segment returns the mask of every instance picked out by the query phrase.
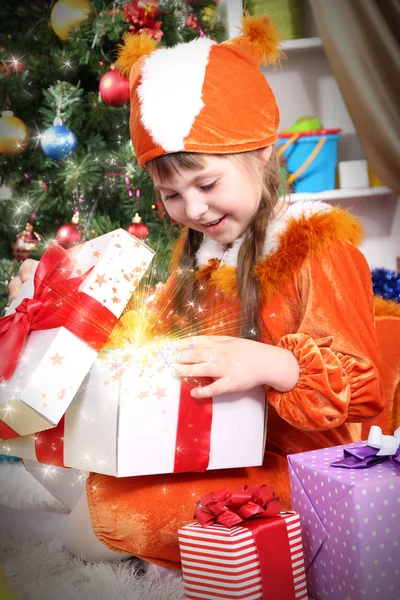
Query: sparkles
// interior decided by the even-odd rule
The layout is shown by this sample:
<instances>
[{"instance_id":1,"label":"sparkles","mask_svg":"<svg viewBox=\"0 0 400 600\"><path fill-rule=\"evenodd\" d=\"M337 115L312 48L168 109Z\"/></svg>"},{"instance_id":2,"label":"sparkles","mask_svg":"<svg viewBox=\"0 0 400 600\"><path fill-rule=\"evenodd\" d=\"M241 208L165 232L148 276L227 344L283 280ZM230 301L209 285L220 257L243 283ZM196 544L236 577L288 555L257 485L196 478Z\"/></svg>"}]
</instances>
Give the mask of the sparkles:
<instances>
[{"instance_id":1,"label":"sparkles","mask_svg":"<svg viewBox=\"0 0 400 600\"><path fill-rule=\"evenodd\" d=\"M4 403L6 404L1 406L1 410L2 418L8 417L12 416L17 413L15 406L12 404Z\"/></svg>"},{"instance_id":2,"label":"sparkles","mask_svg":"<svg viewBox=\"0 0 400 600\"><path fill-rule=\"evenodd\" d=\"M65 73L70 70L74 70L74 66L70 58L65 59L67 60L62 60L61 63L60 70L64 70L64 74Z\"/></svg>"},{"instance_id":3,"label":"sparkles","mask_svg":"<svg viewBox=\"0 0 400 600\"><path fill-rule=\"evenodd\" d=\"M22 58L23 58L15 56L11 54L11 59L10 59L6 61L13 70L17 71L21 70L20 69L21 64L23 67Z\"/></svg>"},{"instance_id":4,"label":"sparkles","mask_svg":"<svg viewBox=\"0 0 400 600\"><path fill-rule=\"evenodd\" d=\"M56 476L59 474L57 468L53 466L48 465L44 465L41 469L44 476L44 478L50 478L55 481Z\"/></svg>"}]
</instances>

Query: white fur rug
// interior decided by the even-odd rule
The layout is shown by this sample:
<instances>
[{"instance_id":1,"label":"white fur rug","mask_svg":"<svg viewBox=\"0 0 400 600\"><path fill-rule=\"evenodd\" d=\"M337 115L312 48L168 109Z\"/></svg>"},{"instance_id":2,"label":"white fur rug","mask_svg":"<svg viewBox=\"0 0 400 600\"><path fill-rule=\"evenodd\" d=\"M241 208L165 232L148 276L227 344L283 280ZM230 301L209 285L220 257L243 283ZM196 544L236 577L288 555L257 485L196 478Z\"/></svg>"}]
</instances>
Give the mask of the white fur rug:
<instances>
[{"instance_id":1,"label":"white fur rug","mask_svg":"<svg viewBox=\"0 0 400 600\"><path fill-rule=\"evenodd\" d=\"M151 579L144 575L139 562L135 560L87 563L74 557L64 549L59 541L39 542L25 537L13 537L0 530L0 561L8 577L9 583L20 600L184 600L182 577L170 576L162 580ZM0 461L0 503L16 508L40 507L45 510L61 510L61 506L25 469L22 464Z\"/></svg>"}]
</instances>

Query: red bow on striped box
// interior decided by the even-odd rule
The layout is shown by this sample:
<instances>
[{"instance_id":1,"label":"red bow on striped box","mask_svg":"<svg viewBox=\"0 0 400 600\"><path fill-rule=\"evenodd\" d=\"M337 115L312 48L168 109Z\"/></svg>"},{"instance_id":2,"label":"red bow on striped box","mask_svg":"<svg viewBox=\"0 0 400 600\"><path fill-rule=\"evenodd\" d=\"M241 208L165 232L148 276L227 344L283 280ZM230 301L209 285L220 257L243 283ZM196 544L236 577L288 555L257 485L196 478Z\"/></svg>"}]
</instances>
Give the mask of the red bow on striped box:
<instances>
[{"instance_id":1,"label":"red bow on striped box","mask_svg":"<svg viewBox=\"0 0 400 600\"><path fill-rule=\"evenodd\" d=\"M184 581L185 597L189 600L211 599L232 600L239 598L243 600L277 599L282 600L306 600L308 596L299 516L297 512L280 512L279 500L269 485L247 486L230 493L226 490L220 490L206 495L198 502L195 515L199 522L180 528L178 533Z\"/></svg>"}]
</instances>

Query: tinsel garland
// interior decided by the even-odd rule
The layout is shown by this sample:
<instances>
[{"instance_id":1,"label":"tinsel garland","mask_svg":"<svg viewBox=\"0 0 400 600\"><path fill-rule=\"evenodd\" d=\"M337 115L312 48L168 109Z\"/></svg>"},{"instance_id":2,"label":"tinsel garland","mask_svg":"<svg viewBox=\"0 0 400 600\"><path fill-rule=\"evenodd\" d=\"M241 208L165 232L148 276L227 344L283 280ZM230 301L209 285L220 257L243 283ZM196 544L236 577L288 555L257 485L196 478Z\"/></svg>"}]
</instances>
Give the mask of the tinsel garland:
<instances>
[{"instance_id":1,"label":"tinsel garland","mask_svg":"<svg viewBox=\"0 0 400 600\"><path fill-rule=\"evenodd\" d=\"M372 282L374 294L390 300L394 300L400 303L400 273L382 268L377 268L372 270Z\"/></svg>"}]
</instances>

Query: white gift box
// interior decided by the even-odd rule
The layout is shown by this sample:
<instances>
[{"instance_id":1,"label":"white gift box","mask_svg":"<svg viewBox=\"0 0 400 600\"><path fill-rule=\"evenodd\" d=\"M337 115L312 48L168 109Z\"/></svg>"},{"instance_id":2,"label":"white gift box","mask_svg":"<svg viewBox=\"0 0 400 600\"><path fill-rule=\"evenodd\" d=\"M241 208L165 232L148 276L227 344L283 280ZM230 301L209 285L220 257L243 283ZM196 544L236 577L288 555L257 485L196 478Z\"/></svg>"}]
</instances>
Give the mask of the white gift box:
<instances>
[{"instance_id":1,"label":"white gift box","mask_svg":"<svg viewBox=\"0 0 400 600\"><path fill-rule=\"evenodd\" d=\"M73 509L86 492L86 481L89 474L87 471L41 464L39 462L26 459L23 463L26 469L34 479L38 482L69 512Z\"/></svg>"},{"instance_id":2,"label":"white gift box","mask_svg":"<svg viewBox=\"0 0 400 600\"><path fill-rule=\"evenodd\" d=\"M51 329L31 331L26 339L17 368L7 382L0 385L0 439L7 439L33 433L54 427L62 418L97 356L98 352L63 326ZM110 311L115 317L119 317L151 261L154 253L151 249L121 228L87 242L73 249L74 267L68 278L78 277L91 270L78 289L95 299ZM28 281L22 286L20 294L11 305L7 314L12 314L24 298L33 298L34 272L32 272ZM0 351L6 351L5 347L0 345Z\"/></svg>"},{"instance_id":3,"label":"white gift box","mask_svg":"<svg viewBox=\"0 0 400 600\"><path fill-rule=\"evenodd\" d=\"M265 443L266 404L264 386L243 393L225 394L213 398L211 426L200 430L197 421L186 415L181 418L182 404L181 381L172 374L170 364L157 360L151 365L143 366L140 360L131 359L125 363L119 359L127 350L110 352L109 358L97 357L90 373L68 409L59 427L39 434L13 439L2 445L2 452L18 457L121 477L189 471L262 465ZM196 468L197 451L208 434L210 439L208 464L202 469ZM184 469L179 468L179 458L187 459L188 453L194 458L193 463L186 461ZM198 409L205 410L205 400L193 400ZM185 442L179 441L180 426L187 437Z\"/></svg>"}]
</instances>

